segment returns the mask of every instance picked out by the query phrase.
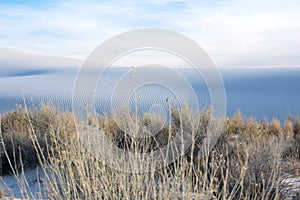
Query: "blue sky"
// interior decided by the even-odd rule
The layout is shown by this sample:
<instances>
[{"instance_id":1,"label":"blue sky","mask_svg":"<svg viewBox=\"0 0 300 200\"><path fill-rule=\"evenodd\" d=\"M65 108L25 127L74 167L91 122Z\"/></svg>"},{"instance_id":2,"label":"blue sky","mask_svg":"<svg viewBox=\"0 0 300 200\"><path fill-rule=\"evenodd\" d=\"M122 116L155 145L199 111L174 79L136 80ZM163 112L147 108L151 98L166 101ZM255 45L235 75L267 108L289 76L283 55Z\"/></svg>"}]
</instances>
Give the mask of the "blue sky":
<instances>
[{"instance_id":1,"label":"blue sky","mask_svg":"<svg viewBox=\"0 0 300 200\"><path fill-rule=\"evenodd\" d=\"M199 0L175 1L170 0L138 1L119 1L115 0L109 1L85 0L30 0L26 1L18 0L7 1L3 0L0 3L0 47L8 47L50 55L72 57L83 59L96 47L111 36L137 28L150 27L156 27L170 29L186 35L202 46L218 66L223 67L300 67L300 5L297 1L261 0L246 1L230 0L225 1L220 0L204 1Z\"/></svg>"}]
</instances>

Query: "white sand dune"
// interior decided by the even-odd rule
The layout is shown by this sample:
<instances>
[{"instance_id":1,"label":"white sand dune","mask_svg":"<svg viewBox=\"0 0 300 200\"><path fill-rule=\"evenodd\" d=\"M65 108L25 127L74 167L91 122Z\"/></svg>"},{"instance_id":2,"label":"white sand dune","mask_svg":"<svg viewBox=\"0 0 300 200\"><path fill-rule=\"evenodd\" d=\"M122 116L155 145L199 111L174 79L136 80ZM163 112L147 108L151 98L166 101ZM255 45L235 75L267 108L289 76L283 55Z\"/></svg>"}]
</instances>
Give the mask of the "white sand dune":
<instances>
[{"instance_id":1,"label":"white sand dune","mask_svg":"<svg viewBox=\"0 0 300 200\"><path fill-rule=\"evenodd\" d=\"M9 77L26 75L43 74L60 71L74 70L78 70L82 63L82 60L71 58L69 58L50 56L29 52L23 51L15 49L9 48L0 47L0 77Z\"/></svg>"},{"instance_id":2,"label":"white sand dune","mask_svg":"<svg viewBox=\"0 0 300 200\"><path fill-rule=\"evenodd\" d=\"M23 104L24 98L28 104L52 103L63 109L71 110L72 106L72 98L75 79L83 61L69 58L62 58L19 51L14 49L0 48L0 113L6 112L14 109L16 104ZM300 111L300 68L252 69L241 69L220 69L221 74L224 82L227 98L227 114L230 115L240 108L243 113L249 116L252 116L259 120L265 117L272 120L272 117L277 117L283 120L290 115L299 115ZM95 96L96 111L100 113L106 112L111 110L111 95L116 84L130 68L125 68L113 67L108 70L96 87ZM145 87L138 91L139 101L139 108L146 108L145 111L153 105L158 104L166 107L166 99L173 99L174 95L166 88L162 88L154 87ZM192 87L197 97L200 108L209 105L211 100L209 93L202 77L198 75L194 69L177 69L179 73L183 75ZM186 88L177 84L176 80L172 80L172 84L180 91L182 96L188 101L189 97L184 95ZM172 77L166 75L163 79L172 79ZM163 76L158 69L157 76ZM80 99L85 100L84 95ZM132 104L134 99L130 99Z\"/></svg>"}]
</instances>

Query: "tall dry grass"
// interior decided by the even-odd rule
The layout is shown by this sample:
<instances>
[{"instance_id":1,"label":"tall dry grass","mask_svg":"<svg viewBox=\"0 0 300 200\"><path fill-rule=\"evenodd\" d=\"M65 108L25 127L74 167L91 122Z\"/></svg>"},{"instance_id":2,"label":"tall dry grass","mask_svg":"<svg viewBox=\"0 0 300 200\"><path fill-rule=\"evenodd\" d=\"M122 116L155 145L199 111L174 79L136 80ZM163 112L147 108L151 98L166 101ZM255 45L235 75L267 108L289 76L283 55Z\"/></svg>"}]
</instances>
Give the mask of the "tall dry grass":
<instances>
[{"instance_id":1,"label":"tall dry grass","mask_svg":"<svg viewBox=\"0 0 300 200\"><path fill-rule=\"evenodd\" d=\"M293 173L298 168L294 165L300 161L295 154L297 150L298 121L294 120L287 123L282 127L278 120L258 122L252 119L247 119L239 112L232 117L225 120L225 126L221 126L224 119L213 119L211 108L196 113L187 107L181 110L171 108L171 123L160 127L160 116L146 114L140 117L130 113L124 113L114 118L91 116L87 122L77 122L70 113L63 113L48 105L44 105L39 109L28 110L20 107L15 111L1 116L1 139L4 145L4 152L1 159L4 172L13 172L19 179L20 187L23 191L23 198L80 199L281 199L286 197L282 191L286 191L289 186L282 184L282 173ZM140 160L130 163L133 171L141 170L141 162L149 171L145 173L134 173L124 172L118 160L109 160L116 163L105 163L98 157L104 149L95 138L88 147L82 136L89 137L101 130L107 139L120 149L137 153L147 153L158 150L171 144L177 134L191 135L194 139L188 147L170 147L170 151L175 154L185 149L184 154L165 166L165 163L147 162ZM40 165L45 174L44 180L41 184L41 192L38 196L29 192L26 181L22 179L19 173L25 168L32 167ZM210 147L206 142L210 128L219 135L217 142ZM135 137L135 134L148 135L151 131L157 133L151 137L143 138ZM80 137L76 131L75 124L80 130ZM100 152L96 155L92 150ZM285 167L286 161L290 167Z\"/></svg>"}]
</instances>

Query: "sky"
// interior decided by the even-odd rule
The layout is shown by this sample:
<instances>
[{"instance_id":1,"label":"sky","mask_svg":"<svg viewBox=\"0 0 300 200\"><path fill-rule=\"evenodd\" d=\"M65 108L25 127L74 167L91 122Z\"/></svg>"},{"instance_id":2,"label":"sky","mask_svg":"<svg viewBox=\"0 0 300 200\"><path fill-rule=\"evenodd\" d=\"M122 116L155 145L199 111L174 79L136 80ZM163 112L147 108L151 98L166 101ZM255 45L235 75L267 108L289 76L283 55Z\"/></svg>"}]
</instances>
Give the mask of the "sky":
<instances>
[{"instance_id":1,"label":"sky","mask_svg":"<svg viewBox=\"0 0 300 200\"><path fill-rule=\"evenodd\" d=\"M169 29L185 35L199 44L208 54L218 67L300 67L300 2L296 0L254 0L250 1L238 0L188 0L184 1L176 0L131 1L73 0L0 0L0 47L5 47L48 55L84 59L98 46L103 42L113 36L132 29L151 27Z\"/></svg>"}]
</instances>

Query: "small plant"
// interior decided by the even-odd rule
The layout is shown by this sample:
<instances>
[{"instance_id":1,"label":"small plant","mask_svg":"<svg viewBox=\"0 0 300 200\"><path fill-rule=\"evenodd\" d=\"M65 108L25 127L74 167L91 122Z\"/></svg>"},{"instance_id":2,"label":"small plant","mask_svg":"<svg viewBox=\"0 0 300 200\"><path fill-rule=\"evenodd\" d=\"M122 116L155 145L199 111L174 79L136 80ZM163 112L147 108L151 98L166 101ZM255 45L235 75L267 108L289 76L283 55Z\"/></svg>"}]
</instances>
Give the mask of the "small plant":
<instances>
[{"instance_id":1,"label":"small plant","mask_svg":"<svg viewBox=\"0 0 300 200\"><path fill-rule=\"evenodd\" d=\"M282 130L281 129L281 124L279 120L275 118L274 117L270 126L270 132L273 134L278 135L280 134Z\"/></svg>"},{"instance_id":2,"label":"small plant","mask_svg":"<svg viewBox=\"0 0 300 200\"><path fill-rule=\"evenodd\" d=\"M283 132L284 132L287 139L291 139L293 136L294 135L293 130L293 125L291 120L287 119L284 124L283 128Z\"/></svg>"},{"instance_id":3,"label":"small plant","mask_svg":"<svg viewBox=\"0 0 300 200\"><path fill-rule=\"evenodd\" d=\"M298 118L295 119L294 128L294 134L296 135L300 134L300 119Z\"/></svg>"}]
</instances>

